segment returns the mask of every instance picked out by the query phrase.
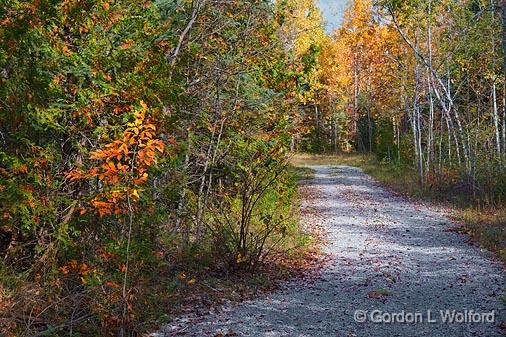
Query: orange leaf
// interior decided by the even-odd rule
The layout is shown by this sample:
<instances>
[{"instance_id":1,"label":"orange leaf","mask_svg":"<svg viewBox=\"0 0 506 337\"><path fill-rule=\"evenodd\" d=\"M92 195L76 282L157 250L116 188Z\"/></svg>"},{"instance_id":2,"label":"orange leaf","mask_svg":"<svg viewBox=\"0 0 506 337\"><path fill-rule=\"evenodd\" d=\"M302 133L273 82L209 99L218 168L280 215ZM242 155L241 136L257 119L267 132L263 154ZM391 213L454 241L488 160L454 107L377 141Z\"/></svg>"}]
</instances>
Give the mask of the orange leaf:
<instances>
[{"instance_id":1,"label":"orange leaf","mask_svg":"<svg viewBox=\"0 0 506 337\"><path fill-rule=\"evenodd\" d=\"M121 287L118 283L112 281L108 281L104 284L106 285L112 288L113 288L117 289Z\"/></svg>"},{"instance_id":2,"label":"orange leaf","mask_svg":"<svg viewBox=\"0 0 506 337\"><path fill-rule=\"evenodd\" d=\"M77 170L72 170L72 171L66 174L66 178L70 180L71 181L79 180L79 179L83 178L83 173L81 171Z\"/></svg>"},{"instance_id":3,"label":"orange leaf","mask_svg":"<svg viewBox=\"0 0 506 337\"><path fill-rule=\"evenodd\" d=\"M126 49L130 48L133 44L131 41L127 41L123 43L120 47L122 49Z\"/></svg>"},{"instance_id":4,"label":"orange leaf","mask_svg":"<svg viewBox=\"0 0 506 337\"><path fill-rule=\"evenodd\" d=\"M95 160L97 160L105 158L108 156L107 153L101 150L99 150L90 153L90 159Z\"/></svg>"},{"instance_id":5,"label":"orange leaf","mask_svg":"<svg viewBox=\"0 0 506 337\"><path fill-rule=\"evenodd\" d=\"M24 174L28 172L28 167L26 165L22 165L17 169L18 173Z\"/></svg>"}]
</instances>

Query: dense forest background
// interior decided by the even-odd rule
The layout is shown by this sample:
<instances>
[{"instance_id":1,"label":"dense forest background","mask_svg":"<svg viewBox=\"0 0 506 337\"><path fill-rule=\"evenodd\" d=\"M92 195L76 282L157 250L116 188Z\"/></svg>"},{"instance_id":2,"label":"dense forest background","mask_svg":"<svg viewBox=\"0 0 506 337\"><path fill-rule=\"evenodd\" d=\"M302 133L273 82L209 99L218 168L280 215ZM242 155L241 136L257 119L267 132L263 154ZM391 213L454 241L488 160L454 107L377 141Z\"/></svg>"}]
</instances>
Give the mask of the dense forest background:
<instances>
[{"instance_id":1,"label":"dense forest background","mask_svg":"<svg viewBox=\"0 0 506 337\"><path fill-rule=\"evenodd\" d=\"M392 168L407 167L415 173L420 187L460 194L467 202L501 208L506 198L506 99L504 30L506 5L492 0L350 1L342 27L329 37L315 0L241 1L188 0L129 1L117 0L1 0L0 15L0 333L14 336L101 335L139 335L164 322L166 312L181 305L181 298L207 285L211 278L247 278L243 275L258 275L268 266L303 260L313 239L297 222L296 174L289 164L290 153L300 151L315 153L369 152Z\"/></svg>"},{"instance_id":2,"label":"dense forest background","mask_svg":"<svg viewBox=\"0 0 506 337\"><path fill-rule=\"evenodd\" d=\"M334 152L354 150L373 152L380 160L416 166L420 183L440 186L459 183L463 193L490 202L502 202L506 190L504 161L506 150L505 87L504 78L504 31L502 27L502 4L495 1L381 1L376 3L357 0L347 10L342 27L331 37L319 42L318 83L322 86L313 97L314 104L307 108L307 121L311 119L310 137L303 138L299 146L303 150Z\"/></svg>"}]
</instances>

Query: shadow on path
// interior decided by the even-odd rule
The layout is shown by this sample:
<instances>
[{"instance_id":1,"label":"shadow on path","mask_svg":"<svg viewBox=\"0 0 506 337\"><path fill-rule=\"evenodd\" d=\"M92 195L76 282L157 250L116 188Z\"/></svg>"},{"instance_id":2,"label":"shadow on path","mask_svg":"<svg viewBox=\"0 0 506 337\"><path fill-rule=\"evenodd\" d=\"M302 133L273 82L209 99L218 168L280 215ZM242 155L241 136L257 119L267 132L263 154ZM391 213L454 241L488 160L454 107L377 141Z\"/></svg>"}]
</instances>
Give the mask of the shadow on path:
<instances>
[{"instance_id":1,"label":"shadow on path","mask_svg":"<svg viewBox=\"0 0 506 337\"><path fill-rule=\"evenodd\" d=\"M392 337L396 336L487 337L504 336L498 325L504 320L504 306L499 299L505 286L502 266L490 259L490 255L467 243L467 237L446 230L453 225L450 220L439 211L394 195L380 186L359 169L345 166L314 166L315 178L304 183L315 187L315 196L302 205L320 214L317 220L308 214L304 221L321 221L328 231L328 242L323 250L332 257L315 282L295 280L287 284L281 291L247 302L225 306L220 312L190 322L180 322L166 327L160 336L217 336L221 333L238 336L299 336ZM495 322L483 322L482 318L471 317L475 322L443 322L441 311L463 313L469 321L469 310L479 313L493 313ZM412 313L422 320L414 323L390 322L394 313L399 321L403 314ZM357 322L353 315L365 312L365 322ZM434 322L427 322L429 311Z\"/></svg>"}]
</instances>

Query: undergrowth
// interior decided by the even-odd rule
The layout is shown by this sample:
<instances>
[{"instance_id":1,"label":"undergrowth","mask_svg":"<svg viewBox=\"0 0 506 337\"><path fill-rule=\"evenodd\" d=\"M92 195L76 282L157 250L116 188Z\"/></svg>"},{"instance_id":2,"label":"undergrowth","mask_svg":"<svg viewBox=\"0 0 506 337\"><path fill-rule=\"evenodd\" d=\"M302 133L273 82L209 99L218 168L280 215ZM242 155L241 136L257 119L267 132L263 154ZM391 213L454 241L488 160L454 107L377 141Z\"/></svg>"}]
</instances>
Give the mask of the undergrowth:
<instances>
[{"instance_id":1,"label":"undergrowth","mask_svg":"<svg viewBox=\"0 0 506 337\"><path fill-rule=\"evenodd\" d=\"M287 208L283 209L286 227L257 268L253 270L242 268L231 269L216 252L216 248L208 242L191 245L181 250L176 237L163 230L157 233L147 233L141 222L154 221L152 216L138 218L139 231L132 236L127 298L128 308L129 336L138 336L154 330L181 314L201 314L226 300L240 301L259 293L275 289L280 281L295 276L300 276L317 266L318 254L317 243L314 236L299 226L299 196L297 190L297 180L311 178L311 171L288 166L285 188L288 192L281 201ZM82 233L81 240L58 252L50 270L39 270L34 266L21 270L4 262L0 263L0 336L113 336L120 329L122 308L121 283L124 270L124 241L117 241L114 234L118 230L111 228L103 233L103 237L94 241ZM263 203L259 203L258 212L273 211Z\"/></svg>"}]
</instances>

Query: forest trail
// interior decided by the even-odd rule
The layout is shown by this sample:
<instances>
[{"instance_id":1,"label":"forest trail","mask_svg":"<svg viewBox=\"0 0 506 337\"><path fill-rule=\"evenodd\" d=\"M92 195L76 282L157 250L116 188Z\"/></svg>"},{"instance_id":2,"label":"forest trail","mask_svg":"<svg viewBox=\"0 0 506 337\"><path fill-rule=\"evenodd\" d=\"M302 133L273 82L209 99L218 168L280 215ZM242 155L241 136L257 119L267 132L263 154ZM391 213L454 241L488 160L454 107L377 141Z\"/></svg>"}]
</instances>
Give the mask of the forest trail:
<instances>
[{"instance_id":1,"label":"forest trail","mask_svg":"<svg viewBox=\"0 0 506 337\"><path fill-rule=\"evenodd\" d=\"M166 327L161 336L333 336L358 337L431 336L458 337L477 336L490 337L503 335L498 325L504 320L504 305L500 300L505 283L501 265L492 261L487 253L467 243L468 237L448 230L453 226L443 211L399 197L386 190L357 168L346 166L313 166L315 177L305 182L313 192L313 198L303 201L304 221L311 223L319 222L327 231L327 242L324 249L329 256L329 261L315 280L293 280L277 292L239 304L229 304L216 313L194 320L182 320ZM441 310L455 310L463 313L465 309L480 313L495 311L495 323L442 323ZM378 320L378 313L402 313L417 313L418 324L371 322L371 314ZM355 322L354 315L357 310L367 310L365 323ZM428 323L428 310L430 310L435 323Z\"/></svg>"}]
</instances>

